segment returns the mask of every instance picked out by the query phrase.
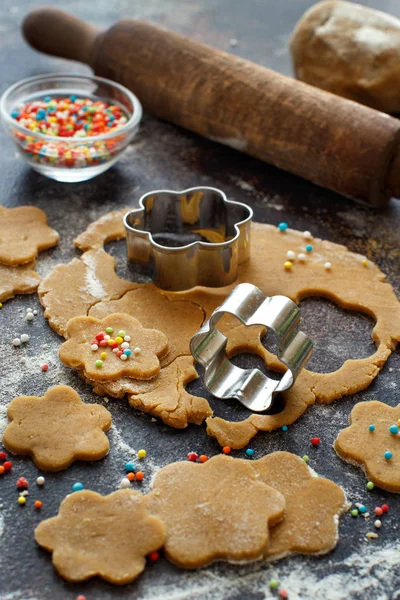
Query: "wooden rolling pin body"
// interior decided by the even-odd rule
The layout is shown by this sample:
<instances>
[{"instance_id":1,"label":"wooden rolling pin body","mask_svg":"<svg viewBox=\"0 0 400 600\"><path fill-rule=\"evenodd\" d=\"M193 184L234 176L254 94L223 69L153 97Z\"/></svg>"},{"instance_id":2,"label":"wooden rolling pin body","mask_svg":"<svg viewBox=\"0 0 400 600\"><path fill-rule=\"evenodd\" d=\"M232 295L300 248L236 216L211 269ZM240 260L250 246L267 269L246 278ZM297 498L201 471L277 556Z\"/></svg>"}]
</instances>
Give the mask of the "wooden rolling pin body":
<instances>
[{"instance_id":1,"label":"wooden rolling pin body","mask_svg":"<svg viewBox=\"0 0 400 600\"><path fill-rule=\"evenodd\" d=\"M209 138L233 147L322 186L374 206L382 206L391 195L400 196L400 181L398 172L399 156L400 122L387 115L284 76L266 68L143 22L122 20L106 31L99 31L56 9L41 9L29 14L24 23L24 33L28 42L37 50L88 63L96 74L120 82L135 93L150 113Z\"/></svg>"}]
</instances>

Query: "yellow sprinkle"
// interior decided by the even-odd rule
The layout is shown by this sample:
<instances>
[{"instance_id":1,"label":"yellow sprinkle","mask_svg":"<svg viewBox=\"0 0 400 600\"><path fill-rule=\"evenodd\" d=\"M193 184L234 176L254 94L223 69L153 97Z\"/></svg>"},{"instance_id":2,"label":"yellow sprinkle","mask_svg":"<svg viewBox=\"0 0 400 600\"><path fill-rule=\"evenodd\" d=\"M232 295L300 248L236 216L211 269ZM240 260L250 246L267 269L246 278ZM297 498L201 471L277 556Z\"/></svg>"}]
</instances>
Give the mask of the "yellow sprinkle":
<instances>
[{"instance_id":1,"label":"yellow sprinkle","mask_svg":"<svg viewBox=\"0 0 400 600\"><path fill-rule=\"evenodd\" d=\"M18 498L18 502L20 505L24 505L26 502L26 498L23 496L19 496Z\"/></svg>"},{"instance_id":2,"label":"yellow sprinkle","mask_svg":"<svg viewBox=\"0 0 400 600\"><path fill-rule=\"evenodd\" d=\"M102 352L100 355L101 359L105 360L107 357L107 356L106 352Z\"/></svg>"},{"instance_id":3,"label":"yellow sprinkle","mask_svg":"<svg viewBox=\"0 0 400 600\"><path fill-rule=\"evenodd\" d=\"M400 426L400 418L398 421L398 425Z\"/></svg>"},{"instance_id":4,"label":"yellow sprinkle","mask_svg":"<svg viewBox=\"0 0 400 600\"><path fill-rule=\"evenodd\" d=\"M108 345L108 346L112 346L115 342L115 340L111 339L110 339L107 341Z\"/></svg>"},{"instance_id":5,"label":"yellow sprinkle","mask_svg":"<svg viewBox=\"0 0 400 600\"><path fill-rule=\"evenodd\" d=\"M146 450L142 449L138 451L138 458L143 459L141 458L145 458L147 453Z\"/></svg>"},{"instance_id":6,"label":"yellow sprinkle","mask_svg":"<svg viewBox=\"0 0 400 600\"><path fill-rule=\"evenodd\" d=\"M123 342L123 338L119 336L117 336L114 341L118 344L121 344Z\"/></svg>"},{"instance_id":7,"label":"yellow sprinkle","mask_svg":"<svg viewBox=\"0 0 400 600\"><path fill-rule=\"evenodd\" d=\"M366 267L368 266L368 262L367 259L363 259L362 264L365 268Z\"/></svg>"},{"instance_id":8,"label":"yellow sprinkle","mask_svg":"<svg viewBox=\"0 0 400 600\"><path fill-rule=\"evenodd\" d=\"M286 270L290 270L292 266L293 263L290 261L286 261L284 264L284 269Z\"/></svg>"},{"instance_id":9,"label":"yellow sprinkle","mask_svg":"<svg viewBox=\"0 0 400 600\"><path fill-rule=\"evenodd\" d=\"M4 307L3 306L3 305L0 301L0 308Z\"/></svg>"}]
</instances>

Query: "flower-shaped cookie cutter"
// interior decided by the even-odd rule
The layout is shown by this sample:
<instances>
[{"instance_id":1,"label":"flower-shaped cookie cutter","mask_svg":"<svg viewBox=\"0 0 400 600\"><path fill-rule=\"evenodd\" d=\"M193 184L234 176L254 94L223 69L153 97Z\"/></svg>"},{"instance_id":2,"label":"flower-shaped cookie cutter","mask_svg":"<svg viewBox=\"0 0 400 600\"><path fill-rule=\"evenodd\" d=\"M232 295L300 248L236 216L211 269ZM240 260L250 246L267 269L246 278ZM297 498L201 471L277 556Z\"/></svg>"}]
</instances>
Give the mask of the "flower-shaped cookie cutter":
<instances>
[{"instance_id":1,"label":"flower-shaped cookie cutter","mask_svg":"<svg viewBox=\"0 0 400 600\"><path fill-rule=\"evenodd\" d=\"M154 270L154 283L160 288L173 291L189 289L197 285L212 287L222 287L233 283L237 276L237 266L248 259L250 255L250 232L253 210L245 204L228 200L222 191L211 187L194 187L182 191L158 190L147 193L139 199L139 208L129 211L124 218L126 233L128 259L137 263L152 266Z\"/></svg>"},{"instance_id":2,"label":"flower-shaped cookie cutter","mask_svg":"<svg viewBox=\"0 0 400 600\"><path fill-rule=\"evenodd\" d=\"M313 347L312 341L298 329L300 321L300 310L294 302L285 296L276 296L268 297L257 287L246 282L238 285L191 339L190 346L191 352L195 360L204 367L204 385L216 397L222 399L236 398L246 407L255 412L262 412L271 408L275 395L290 388L301 370L311 355ZM277 357L288 368L280 379L272 379L258 369L243 369L232 364L226 355L227 337L216 328L217 323L226 313L236 316L238 320L246 326L261 325L274 332L278 343Z\"/></svg>"}]
</instances>

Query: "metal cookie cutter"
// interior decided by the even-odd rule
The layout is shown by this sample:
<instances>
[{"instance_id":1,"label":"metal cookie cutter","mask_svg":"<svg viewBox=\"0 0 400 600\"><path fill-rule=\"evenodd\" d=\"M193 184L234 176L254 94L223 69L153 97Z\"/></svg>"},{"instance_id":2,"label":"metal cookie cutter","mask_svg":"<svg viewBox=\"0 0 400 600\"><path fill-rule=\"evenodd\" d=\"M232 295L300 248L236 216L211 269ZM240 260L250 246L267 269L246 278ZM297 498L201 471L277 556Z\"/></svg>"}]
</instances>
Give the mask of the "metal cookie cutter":
<instances>
[{"instance_id":1,"label":"metal cookie cutter","mask_svg":"<svg viewBox=\"0 0 400 600\"><path fill-rule=\"evenodd\" d=\"M233 283L236 278L238 265L250 257L250 230L253 210L245 204L228 200L222 191L211 187L196 187L181 191L159 190L150 192L141 197L139 201L140 208L132 210L125 215L124 220L127 236L128 260L153 266L155 271L154 282L161 288L174 291L188 289L197 285L212 287L222 287Z\"/></svg>"},{"instance_id":2,"label":"metal cookie cutter","mask_svg":"<svg viewBox=\"0 0 400 600\"><path fill-rule=\"evenodd\" d=\"M243 283L238 285L219 307L213 312L210 318L193 337L190 344L191 352L195 360L205 368L204 377L205 386L215 396L222 399L235 398L255 413L270 409L276 393L289 389L293 384L298 374L311 355L313 346L311 340L302 332L298 330L300 319L300 311L296 304L285 296L276 296L268 297L258 288L251 284ZM279 380L272 379L264 374L258 369L242 369L232 364L226 356L227 338L215 326L225 313L236 316L245 326L258 325L264 326L275 333L278 344L277 356L282 363L287 366L287 370Z\"/></svg>"}]
</instances>

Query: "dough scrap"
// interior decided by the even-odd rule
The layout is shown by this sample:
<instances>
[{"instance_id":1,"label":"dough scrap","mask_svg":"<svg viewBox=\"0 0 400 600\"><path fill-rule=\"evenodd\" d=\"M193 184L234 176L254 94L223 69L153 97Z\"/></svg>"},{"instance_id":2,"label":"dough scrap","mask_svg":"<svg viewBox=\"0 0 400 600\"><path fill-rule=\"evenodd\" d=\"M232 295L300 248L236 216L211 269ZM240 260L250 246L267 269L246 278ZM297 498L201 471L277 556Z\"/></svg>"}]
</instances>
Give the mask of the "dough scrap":
<instances>
[{"instance_id":1,"label":"dough scrap","mask_svg":"<svg viewBox=\"0 0 400 600\"><path fill-rule=\"evenodd\" d=\"M160 518L164 525L166 533L165 554L170 561L183 568L198 568L217 560L236 561L248 561L257 560L265 554L269 541L269 528L281 520L285 509L285 500L279 492L258 480L251 463L218 454L203 464L188 461L169 464L158 472L155 478L152 491L145 499L150 512Z\"/></svg>"},{"instance_id":2,"label":"dough scrap","mask_svg":"<svg viewBox=\"0 0 400 600\"><path fill-rule=\"evenodd\" d=\"M33 261L41 250L45 250L54 246L58 243L59 237L58 233L47 225L47 216L41 209L31 206L22 206L10 209L0 205L0 228L1 232L0 243L0 263L10 266L14 266L24 264Z\"/></svg>"},{"instance_id":3,"label":"dough scrap","mask_svg":"<svg viewBox=\"0 0 400 600\"><path fill-rule=\"evenodd\" d=\"M382 111L393 113L400 112L400 101L397 91L400 84L400 75L398 67L400 59L400 20L386 13L356 4L342 1L324 1L316 4L306 11L297 24L293 33L290 45L294 69L297 78L307 83Z\"/></svg>"},{"instance_id":4,"label":"dough scrap","mask_svg":"<svg viewBox=\"0 0 400 600\"><path fill-rule=\"evenodd\" d=\"M400 434L393 434L388 429L393 425L398 425L400 417L400 405L392 407L378 401L359 402L353 409L350 416L350 426L339 433L334 445L335 450L340 457L347 462L360 466L364 471L368 479L381 488L393 492L400 493ZM392 459L385 459L384 454L387 450L393 453ZM376 426L374 431L369 430L370 425Z\"/></svg>"},{"instance_id":5,"label":"dough scrap","mask_svg":"<svg viewBox=\"0 0 400 600\"><path fill-rule=\"evenodd\" d=\"M12 267L0 264L0 303L13 297L17 294L27 294L35 292L41 280L40 276L34 271L35 263L28 263L30 264L14 267Z\"/></svg>"},{"instance_id":6,"label":"dough scrap","mask_svg":"<svg viewBox=\"0 0 400 600\"><path fill-rule=\"evenodd\" d=\"M102 216L88 226L86 230L79 235L74 240L74 245L84 252L91 249L103 248L104 244L111 241L122 239L125 237L125 228L123 222L123 217L129 210L129 208L124 208L122 209L113 211Z\"/></svg>"},{"instance_id":7,"label":"dough scrap","mask_svg":"<svg viewBox=\"0 0 400 600\"><path fill-rule=\"evenodd\" d=\"M330 480L313 475L311 470L301 458L288 452L275 452L251 463L262 481L282 493L286 502L285 518L270 530L270 541L266 555L269 558L281 557L291 553L321 554L329 552L335 547L338 540L338 518L347 508L345 495L341 488Z\"/></svg>"},{"instance_id":8,"label":"dough scrap","mask_svg":"<svg viewBox=\"0 0 400 600\"><path fill-rule=\"evenodd\" d=\"M55 386L48 390L43 397L29 396L23 396L16 398L8 405L8 416L10 423L5 430L3 437L3 445L12 453L32 456L36 467L49 471L58 471L68 468L74 461L81 460L90 461L102 459L109 452L109 444L108 439L104 432L111 428L111 415L104 407L94 404L84 404L79 396L70 386Z\"/></svg>"},{"instance_id":9,"label":"dough scrap","mask_svg":"<svg viewBox=\"0 0 400 600\"><path fill-rule=\"evenodd\" d=\"M45 307L44 315L49 321L50 326L60 335L65 336L67 323L71 318L86 315L93 304L102 300L118 298L138 285L119 278L115 272L115 259L102 249L98 248L84 253L80 259L73 259L70 263L57 265L51 273L40 283L38 292L41 303Z\"/></svg>"},{"instance_id":10,"label":"dough scrap","mask_svg":"<svg viewBox=\"0 0 400 600\"><path fill-rule=\"evenodd\" d=\"M91 307L88 314L93 317L101 319L113 312L120 312L132 315L139 320L143 327L156 329L164 333L168 339L169 353L161 359L161 366L166 366L172 362L179 356L190 355L189 341L202 325L204 318L204 313L198 304L182 299L171 298L153 285L145 285L128 292L121 298L116 300L100 302Z\"/></svg>"},{"instance_id":11,"label":"dough scrap","mask_svg":"<svg viewBox=\"0 0 400 600\"><path fill-rule=\"evenodd\" d=\"M145 507L144 497L141 493L130 490L119 490L107 496L85 490L68 495L62 502L57 516L43 521L35 529L35 538L37 543L52 553L53 564L61 576L68 581L75 582L86 580L96 575L113 584L127 584L143 572L146 562L145 558L149 553L157 550L163 545L165 537L163 523L157 518L149 514Z\"/></svg>"},{"instance_id":12,"label":"dough scrap","mask_svg":"<svg viewBox=\"0 0 400 600\"><path fill-rule=\"evenodd\" d=\"M114 313L101 320L90 317L77 317L68 321L67 332L67 341L62 344L59 350L59 358L63 363L72 368L84 371L86 376L90 379L99 381L116 380L120 377L128 377L138 379L151 379L159 373L160 369L159 358L166 354L168 350L168 341L165 335L156 329L145 329L138 320L131 316L123 313ZM130 347L131 354L127 360L123 361L115 354L110 346L100 347L94 352L91 347L100 332L105 332L107 328L113 328L111 338L117 340L119 331L122 331L131 338ZM101 359L102 351L107 355L102 361L102 367L96 366L96 362ZM137 347L139 352L134 352ZM122 338L120 344L124 343Z\"/></svg>"}]
</instances>

